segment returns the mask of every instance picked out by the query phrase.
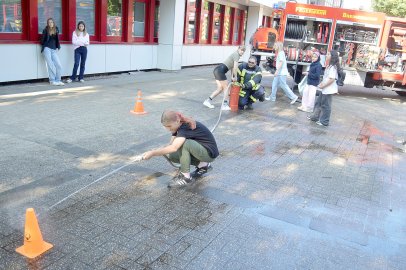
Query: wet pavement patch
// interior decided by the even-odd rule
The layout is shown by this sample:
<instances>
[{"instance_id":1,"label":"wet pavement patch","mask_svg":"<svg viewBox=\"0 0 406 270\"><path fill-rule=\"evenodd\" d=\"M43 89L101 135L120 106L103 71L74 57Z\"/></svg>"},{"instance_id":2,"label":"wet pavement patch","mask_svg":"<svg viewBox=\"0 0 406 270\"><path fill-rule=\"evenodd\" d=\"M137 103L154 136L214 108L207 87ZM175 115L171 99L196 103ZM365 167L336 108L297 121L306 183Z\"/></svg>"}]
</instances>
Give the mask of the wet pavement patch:
<instances>
[{"instance_id":1,"label":"wet pavement patch","mask_svg":"<svg viewBox=\"0 0 406 270\"><path fill-rule=\"evenodd\" d=\"M231 193L226 191L211 187L205 187L201 189L196 189L192 190L192 192L211 199L231 205L243 208L255 208L262 207L263 205L253 200L251 200L237 194Z\"/></svg>"},{"instance_id":2,"label":"wet pavement patch","mask_svg":"<svg viewBox=\"0 0 406 270\"><path fill-rule=\"evenodd\" d=\"M348 241L356 243L362 246L367 246L368 244L368 235L363 233L352 230L349 228L345 228L339 225L334 224L327 222L324 220L317 218L313 218L309 224L309 228L313 230L340 238L341 238Z\"/></svg>"},{"instance_id":3,"label":"wet pavement patch","mask_svg":"<svg viewBox=\"0 0 406 270\"><path fill-rule=\"evenodd\" d=\"M267 207L259 212L261 215L272 218L290 223L296 225L304 227L308 227L310 222L310 218L308 217L303 217L294 212L282 209L277 208L279 207L275 207L271 206L273 207Z\"/></svg>"}]
</instances>

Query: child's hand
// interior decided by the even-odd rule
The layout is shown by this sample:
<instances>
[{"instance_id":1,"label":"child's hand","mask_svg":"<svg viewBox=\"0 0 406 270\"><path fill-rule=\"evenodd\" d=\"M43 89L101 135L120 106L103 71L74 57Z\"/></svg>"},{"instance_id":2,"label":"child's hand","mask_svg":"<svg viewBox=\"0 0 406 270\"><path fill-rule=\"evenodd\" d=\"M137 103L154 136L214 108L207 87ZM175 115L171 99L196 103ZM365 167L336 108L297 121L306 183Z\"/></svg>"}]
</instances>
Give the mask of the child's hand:
<instances>
[{"instance_id":1,"label":"child's hand","mask_svg":"<svg viewBox=\"0 0 406 270\"><path fill-rule=\"evenodd\" d=\"M148 151L146 152L142 155L144 160L147 160L151 158L152 156L153 158L153 152L152 151Z\"/></svg>"}]
</instances>

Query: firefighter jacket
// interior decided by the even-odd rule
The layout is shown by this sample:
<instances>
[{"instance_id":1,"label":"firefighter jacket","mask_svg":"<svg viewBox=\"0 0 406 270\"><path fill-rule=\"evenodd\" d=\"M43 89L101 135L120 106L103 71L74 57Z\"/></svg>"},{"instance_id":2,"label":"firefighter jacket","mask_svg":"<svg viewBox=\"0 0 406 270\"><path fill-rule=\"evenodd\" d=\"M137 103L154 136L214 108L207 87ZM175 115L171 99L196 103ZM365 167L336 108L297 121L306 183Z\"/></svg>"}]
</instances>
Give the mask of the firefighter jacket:
<instances>
[{"instance_id":1,"label":"firefighter jacket","mask_svg":"<svg viewBox=\"0 0 406 270\"><path fill-rule=\"evenodd\" d=\"M246 96L247 94L252 95L254 91L258 90L261 86L260 84L262 77L261 70L259 66L255 65L254 67L250 68L247 63L244 62L238 66L237 75L237 82L241 85L241 89L239 95L242 97Z\"/></svg>"}]
</instances>

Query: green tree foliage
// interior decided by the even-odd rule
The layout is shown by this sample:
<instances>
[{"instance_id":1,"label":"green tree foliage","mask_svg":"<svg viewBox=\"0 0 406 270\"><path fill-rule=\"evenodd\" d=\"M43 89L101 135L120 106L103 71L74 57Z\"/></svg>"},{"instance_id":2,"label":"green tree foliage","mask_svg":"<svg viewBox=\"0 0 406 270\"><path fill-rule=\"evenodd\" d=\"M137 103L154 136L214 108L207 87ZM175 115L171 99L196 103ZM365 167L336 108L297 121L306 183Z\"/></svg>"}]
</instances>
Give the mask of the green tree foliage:
<instances>
[{"instance_id":1,"label":"green tree foliage","mask_svg":"<svg viewBox=\"0 0 406 270\"><path fill-rule=\"evenodd\" d=\"M108 14L110 15L121 14L121 3L120 5L119 0L108 0Z\"/></svg>"},{"instance_id":2,"label":"green tree foliage","mask_svg":"<svg viewBox=\"0 0 406 270\"><path fill-rule=\"evenodd\" d=\"M406 18L406 1L404 0L373 0L373 7L375 11L383 12L384 13L389 16L399 17Z\"/></svg>"}]
</instances>

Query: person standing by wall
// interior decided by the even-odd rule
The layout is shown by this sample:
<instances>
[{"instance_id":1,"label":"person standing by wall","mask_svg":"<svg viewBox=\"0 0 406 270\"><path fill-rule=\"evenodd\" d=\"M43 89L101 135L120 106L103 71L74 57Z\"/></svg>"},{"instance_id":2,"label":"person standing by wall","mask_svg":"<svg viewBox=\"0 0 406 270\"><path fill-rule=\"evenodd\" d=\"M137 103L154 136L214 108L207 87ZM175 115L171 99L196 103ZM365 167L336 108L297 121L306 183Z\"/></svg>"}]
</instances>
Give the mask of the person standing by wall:
<instances>
[{"instance_id":1,"label":"person standing by wall","mask_svg":"<svg viewBox=\"0 0 406 270\"><path fill-rule=\"evenodd\" d=\"M267 100L276 101L276 94L279 86L281 87L287 97L291 100L290 104L294 104L298 98L289 87L286 82L286 80L288 73L286 58L283 48L283 42L275 42L274 46L276 58L276 69L273 80L272 84L272 88L271 95L265 98Z\"/></svg>"},{"instance_id":2,"label":"person standing by wall","mask_svg":"<svg viewBox=\"0 0 406 270\"><path fill-rule=\"evenodd\" d=\"M309 116L308 115L308 119L315 122L321 126L328 126L330 120L332 101L332 95L338 93L338 87L336 81L338 77L338 70L340 70L339 56L338 51L333 50L326 54L326 60L329 64L326 68L323 78L322 82L317 86L323 91L318 97L315 104L313 115Z\"/></svg>"},{"instance_id":3,"label":"person standing by wall","mask_svg":"<svg viewBox=\"0 0 406 270\"><path fill-rule=\"evenodd\" d=\"M49 81L51 85L62 86L65 84L61 80L61 74L62 68L57 52L61 48L59 39L58 34L59 34L59 30L52 18L48 18L47 25L44 29L42 33L41 42L41 53L43 53L47 66Z\"/></svg>"},{"instance_id":4,"label":"person standing by wall","mask_svg":"<svg viewBox=\"0 0 406 270\"><path fill-rule=\"evenodd\" d=\"M89 35L86 30L85 24L83 21L79 21L76 29L72 35L72 43L74 46L74 65L71 77L66 80L67 83L71 83L71 82L76 80L78 66L79 68L79 61L80 63L79 82L84 82L83 76L84 78L85 65L87 57L87 46L90 44L89 39Z\"/></svg>"},{"instance_id":5,"label":"person standing by wall","mask_svg":"<svg viewBox=\"0 0 406 270\"><path fill-rule=\"evenodd\" d=\"M322 73L322 66L320 62L320 53L316 51L312 53L312 62L309 71L302 74L307 75L307 85L303 91L302 101L302 105L297 108L300 110L306 112L313 112L314 107L317 88L320 82L320 77Z\"/></svg>"},{"instance_id":6,"label":"person standing by wall","mask_svg":"<svg viewBox=\"0 0 406 270\"><path fill-rule=\"evenodd\" d=\"M232 54L222 63L215 68L213 72L216 80L217 88L203 103L203 105L209 108L213 109L215 107L210 103L216 96L223 92L227 90L227 79L226 74L230 69L232 77L231 76L232 81L236 81L237 77L237 71L239 58L245 53L246 47L244 46L239 46L237 50ZM222 105L222 110L231 110L226 99ZM226 95L229 93L223 93Z\"/></svg>"}]
</instances>

